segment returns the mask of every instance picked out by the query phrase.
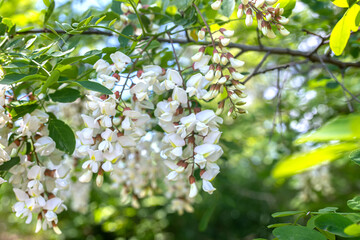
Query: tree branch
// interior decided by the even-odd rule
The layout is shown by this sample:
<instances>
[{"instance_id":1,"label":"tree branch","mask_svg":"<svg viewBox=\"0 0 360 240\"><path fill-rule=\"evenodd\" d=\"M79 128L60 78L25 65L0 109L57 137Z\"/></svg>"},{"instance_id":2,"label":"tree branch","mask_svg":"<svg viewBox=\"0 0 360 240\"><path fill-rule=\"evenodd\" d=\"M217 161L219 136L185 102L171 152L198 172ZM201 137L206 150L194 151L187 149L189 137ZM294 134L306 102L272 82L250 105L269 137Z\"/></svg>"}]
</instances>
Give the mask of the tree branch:
<instances>
[{"instance_id":1,"label":"tree branch","mask_svg":"<svg viewBox=\"0 0 360 240\"><path fill-rule=\"evenodd\" d=\"M86 30L80 33L78 33L70 34L63 30L57 30L55 31L59 34L63 34L76 35L78 34L83 35L98 35L111 36L115 36L112 32L108 31L104 31L93 29L88 29L90 30ZM49 29L46 28L42 29L35 29L24 31L18 32L15 34L20 35L32 34L45 33L54 33Z\"/></svg>"},{"instance_id":2,"label":"tree branch","mask_svg":"<svg viewBox=\"0 0 360 240\"><path fill-rule=\"evenodd\" d=\"M319 63L323 62L325 63L334 65L340 68L344 68L351 67L360 68L360 62L344 62L331 57L327 55L319 55L311 51L303 51L295 50L287 48L278 48L274 47L258 46L248 45L236 43L231 43L226 47L240 49L244 52L248 51L259 52L263 52L275 55L286 55L308 59L309 61ZM110 32L106 31L102 31L94 29L89 29L78 34L87 35L97 35L114 36L114 34ZM194 40L180 39L172 39L173 43L185 44L192 43L198 45L206 45L213 44L210 42L195 42ZM48 33L53 33L48 29L34 29L29 31L18 32L15 34L25 34ZM170 43L170 40L166 38L156 38L160 42L165 42ZM66 34L66 32L62 30L55 30L60 34Z\"/></svg>"}]
</instances>

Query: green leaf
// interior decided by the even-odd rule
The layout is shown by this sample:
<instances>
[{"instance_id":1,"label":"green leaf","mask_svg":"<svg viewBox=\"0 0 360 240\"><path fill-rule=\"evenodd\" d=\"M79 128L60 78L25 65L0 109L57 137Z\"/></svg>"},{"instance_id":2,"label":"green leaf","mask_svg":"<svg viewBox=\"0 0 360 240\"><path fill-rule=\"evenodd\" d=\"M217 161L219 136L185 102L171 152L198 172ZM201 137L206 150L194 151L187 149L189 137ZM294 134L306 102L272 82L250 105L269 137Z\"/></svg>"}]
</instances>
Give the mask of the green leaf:
<instances>
[{"instance_id":1,"label":"green leaf","mask_svg":"<svg viewBox=\"0 0 360 240\"><path fill-rule=\"evenodd\" d=\"M272 218L283 217L296 215L302 213L306 213L303 211L284 211L282 212L278 212L274 213L270 216L274 217Z\"/></svg>"},{"instance_id":2,"label":"green leaf","mask_svg":"<svg viewBox=\"0 0 360 240\"><path fill-rule=\"evenodd\" d=\"M276 5L280 3L280 8L284 8L284 13L282 15L285 17L289 17L291 15L292 11L295 7L296 3L296 0L280 0L275 3L275 5Z\"/></svg>"},{"instance_id":3,"label":"green leaf","mask_svg":"<svg viewBox=\"0 0 360 240\"><path fill-rule=\"evenodd\" d=\"M28 75L23 74L19 74L13 73L14 74L9 74L5 75L4 79L0 81L0 84L4 84L9 85L15 83L19 81L23 78L27 76Z\"/></svg>"},{"instance_id":4,"label":"green leaf","mask_svg":"<svg viewBox=\"0 0 360 240\"><path fill-rule=\"evenodd\" d=\"M60 57L68 54L75 50L75 47L72 48L67 50L63 52L60 51L52 53L51 56L56 57Z\"/></svg>"},{"instance_id":5,"label":"green leaf","mask_svg":"<svg viewBox=\"0 0 360 240\"><path fill-rule=\"evenodd\" d=\"M350 141L360 137L360 128L357 126L360 121L360 115L354 114L344 116L340 116L327 122L325 125L318 129L313 132L305 134L296 140L295 143L299 144L311 141L311 142L334 141L332 140Z\"/></svg>"},{"instance_id":6,"label":"green leaf","mask_svg":"<svg viewBox=\"0 0 360 240\"><path fill-rule=\"evenodd\" d=\"M353 223L351 220L339 214L335 213L329 213L321 215L315 220L315 226L321 229L337 235L343 237L350 237L344 231L345 228Z\"/></svg>"},{"instance_id":7,"label":"green leaf","mask_svg":"<svg viewBox=\"0 0 360 240\"><path fill-rule=\"evenodd\" d=\"M5 162L1 165L0 166L0 171L7 171L20 162L20 157L15 156L17 157L12 157L9 161Z\"/></svg>"},{"instance_id":8,"label":"green leaf","mask_svg":"<svg viewBox=\"0 0 360 240\"><path fill-rule=\"evenodd\" d=\"M107 16L105 15L101 17L95 22L95 25L97 25Z\"/></svg>"},{"instance_id":9,"label":"green leaf","mask_svg":"<svg viewBox=\"0 0 360 240\"><path fill-rule=\"evenodd\" d=\"M24 116L25 114L33 112L38 106L39 105L35 102L27 102L27 103L16 106L11 108L10 113L12 118L15 120L19 118Z\"/></svg>"},{"instance_id":10,"label":"green leaf","mask_svg":"<svg viewBox=\"0 0 360 240\"><path fill-rule=\"evenodd\" d=\"M318 212L323 213L332 212L336 212L338 209L338 207L324 207L326 208L319 209Z\"/></svg>"},{"instance_id":11,"label":"green leaf","mask_svg":"<svg viewBox=\"0 0 360 240\"><path fill-rule=\"evenodd\" d=\"M35 36L31 38L26 42L25 47L26 49L32 46L35 41L37 38L36 34Z\"/></svg>"},{"instance_id":12,"label":"green leaf","mask_svg":"<svg viewBox=\"0 0 360 240\"><path fill-rule=\"evenodd\" d=\"M14 75L14 76L10 76L11 75L9 74L9 79L6 75L5 77L1 82L0 80L0 84L7 84L7 85L20 82L33 81L38 81L45 80L46 78L46 76L39 74L27 75L23 74L10 74L12 75ZM19 79L22 75L23 77ZM15 76L15 75L19 75L17 76Z\"/></svg>"},{"instance_id":13,"label":"green leaf","mask_svg":"<svg viewBox=\"0 0 360 240\"><path fill-rule=\"evenodd\" d=\"M346 0L332 0L332 3L338 7L344 8L348 8L349 6L348 1Z\"/></svg>"},{"instance_id":14,"label":"green leaf","mask_svg":"<svg viewBox=\"0 0 360 240\"><path fill-rule=\"evenodd\" d=\"M59 102L67 103L68 102L73 102L81 96L79 91L75 89L71 88L63 88L65 89L58 90L55 92L49 95L52 101Z\"/></svg>"},{"instance_id":15,"label":"green leaf","mask_svg":"<svg viewBox=\"0 0 360 240\"><path fill-rule=\"evenodd\" d=\"M352 209L353 210L360 211L360 196L357 196L352 199L347 201L347 203L348 207Z\"/></svg>"},{"instance_id":16,"label":"green leaf","mask_svg":"<svg viewBox=\"0 0 360 240\"><path fill-rule=\"evenodd\" d=\"M356 4L352 6L346 11L344 15L338 22L335 26L331 34L330 39L330 47L334 54L338 56L341 55L344 50L346 46L350 36L350 32L352 31L356 32L358 30L358 26L356 24L356 20L360 10L360 6Z\"/></svg>"},{"instance_id":17,"label":"green leaf","mask_svg":"<svg viewBox=\"0 0 360 240\"><path fill-rule=\"evenodd\" d=\"M316 231L306 227L300 226L283 226L278 228L274 229L273 233L275 237L276 237L280 240L326 240L326 237L324 236L320 233Z\"/></svg>"},{"instance_id":18,"label":"green leaf","mask_svg":"<svg viewBox=\"0 0 360 240\"><path fill-rule=\"evenodd\" d=\"M199 231L203 232L204 231L205 231L207 227L211 217L212 216L215 209L215 206L214 206L210 208L206 210L206 211L203 215L199 223Z\"/></svg>"},{"instance_id":19,"label":"green leaf","mask_svg":"<svg viewBox=\"0 0 360 240\"><path fill-rule=\"evenodd\" d=\"M46 93L47 88L51 87L51 86L57 82L60 76L60 71L58 70L54 70L51 74L47 79L41 89L41 93Z\"/></svg>"},{"instance_id":20,"label":"green leaf","mask_svg":"<svg viewBox=\"0 0 360 240\"><path fill-rule=\"evenodd\" d=\"M44 25L45 25L52 14L54 10L55 6L55 2L56 1L52 0L48 7L48 9L45 14L44 21Z\"/></svg>"},{"instance_id":21,"label":"green leaf","mask_svg":"<svg viewBox=\"0 0 360 240\"><path fill-rule=\"evenodd\" d=\"M291 223L279 223L275 224L271 224L266 227L268 228L275 228L285 226L291 225Z\"/></svg>"},{"instance_id":22,"label":"green leaf","mask_svg":"<svg viewBox=\"0 0 360 240\"><path fill-rule=\"evenodd\" d=\"M360 225L355 223L353 224L348 226L344 229L344 233L348 235L357 237L360 236Z\"/></svg>"},{"instance_id":23,"label":"green leaf","mask_svg":"<svg viewBox=\"0 0 360 240\"><path fill-rule=\"evenodd\" d=\"M97 82L91 81L77 81L80 85L90 90L99 92L105 94L109 95L113 94L113 92L104 86Z\"/></svg>"},{"instance_id":24,"label":"green leaf","mask_svg":"<svg viewBox=\"0 0 360 240\"><path fill-rule=\"evenodd\" d=\"M56 148L69 154L72 154L75 149L76 142L75 137L75 136L72 130L67 124L62 121L57 119L51 118L48 123L49 135L55 142L56 144Z\"/></svg>"},{"instance_id":25,"label":"green leaf","mask_svg":"<svg viewBox=\"0 0 360 240\"><path fill-rule=\"evenodd\" d=\"M130 25L129 25L125 27L121 33L127 36L129 36L133 35L134 31L133 27ZM118 39L119 42L121 47L126 47L128 45L129 39L122 36L119 36Z\"/></svg>"},{"instance_id":26,"label":"green leaf","mask_svg":"<svg viewBox=\"0 0 360 240\"><path fill-rule=\"evenodd\" d=\"M342 156L347 152L359 147L354 143L338 143L340 144L329 145L318 148L308 152L302 153L297 153L285 158L278 163L275 167L272 172L272 176L275 178L279 178L288 177L308 170L318 165L338 159Z\"/></svg>"},{"instance_id":27,"label":"green leaf","mask_svg":"<svg viewBox=\"0 0 360 240\"><path fill-rule=\"evenodd\" d=\"M349 156L352 161L359 165L360 165L360 149L358 149L356 150L352 152L351 152Z\"/></svg>"},{"instance_id":28,"label":"green leaf","mask_svg":"<svg viewBox=\"0 0 360 240\"><path fill-rule=\"evenodd\" d=\"M232 14L235 8L235 0L224 0L221 5L220 13L225 16L228 17L230 17Z\"/></svg>"},{"instance_id":29,"label":"green leaf","mask_svg":"<svg viewBox=\"0 0 360 240\"><path fill-rule=\"evenodd\" d=\"M65 58L60 62L59 63L59 64L64 65L66 65L74 63L79 61L85 58L87 56L76 56L72 57Z\"/></svg>"}]
</instances>

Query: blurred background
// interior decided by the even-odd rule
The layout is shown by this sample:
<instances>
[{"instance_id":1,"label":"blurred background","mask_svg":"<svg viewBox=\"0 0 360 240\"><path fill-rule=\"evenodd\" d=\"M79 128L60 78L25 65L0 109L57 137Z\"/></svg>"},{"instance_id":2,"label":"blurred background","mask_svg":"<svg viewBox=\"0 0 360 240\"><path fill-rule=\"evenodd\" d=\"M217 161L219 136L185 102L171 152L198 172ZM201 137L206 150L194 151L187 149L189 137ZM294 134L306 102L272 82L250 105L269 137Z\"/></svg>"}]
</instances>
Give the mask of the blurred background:
<instances>
[{"instance_id":1,"label":"blurred background","mask_svg":"<svg viewBox=\"0 0 360 240\"><path fill-rule=\"evenodd\" d=\"M280 71L271 71L253 78L247 84L248 103L245 107L249 113L235 120L225 117L225 123L221 129L223 133L221 144L225 153L220 161L221 172L213 183L217 190L211 196L203 192L196 199L193 213L178 214L169 212L162 196L141 201L141 208L137 209L121 203L119 199L120 191L111 191L109 183L100 188L89 186L90 194L89 199L77 198L77 204L83 205L81 212L73 211L71 207L59 216L62 235L57 236L51 231L34 234L34 225L27 225L12 213L11 207L15 200L10 188L4 184L0 190L0 239L145 239L240 239L271 238L271 230L266 227L278 221L270 216L274 212L288 210L315 210L329 206L334 206L346 211L346 202L360 191L360 168L350 161L346 153L330 163L314 167L303 173L285 178L274 178L272 174L275 165L282 159L295 153L311 149L319 145L311 143L299 144L293 143L299 136L322 126L331 119L341 115L349 115L349 109L341 87L315 64L310 63L287 68ZM288 28L291 33L288 37L278 36L275 40L261 39L264 46L284 47L306 51L313 49L320 43L321 39L313 35L306 34L302 28L326 36L344 12L331 4L331 0L297 0ZM75 19L83 19L90 13L96 16L108 12L119 14L119 2L108 0L55 0L56 8L49 21L57 28L55 21L70 23ZM41 28L45 6L41 0L2 0L0 10L0 16L10 18L20 28L32 27ZM73 36L69 44L77 44L76 54L81 54L90 50L119 45L116 37L92 36ZM258 45L255 25L251 28L245 28L243 21L234 21L225 26L236 31L237 42L252 45ZM357 61L359 50L359 39L353 34L342 60ZM351 91L360 93L360 86L356 70L349 69L342 80ZM248 52L239 57L246 62L246 71L250 72L263 57L263 53ZM262 67L267 68L299 60L288 56L271 55ZM359 109L359 105L354 102L353 107L356 113ZM167 0L168 5L176 5L175 1ZM320 53L325 53L329 50L325 46ZM214 14L211 10L207 10L206 15ZM331 131L343 131L339 128Z\"/></svg>"}]
</instances>

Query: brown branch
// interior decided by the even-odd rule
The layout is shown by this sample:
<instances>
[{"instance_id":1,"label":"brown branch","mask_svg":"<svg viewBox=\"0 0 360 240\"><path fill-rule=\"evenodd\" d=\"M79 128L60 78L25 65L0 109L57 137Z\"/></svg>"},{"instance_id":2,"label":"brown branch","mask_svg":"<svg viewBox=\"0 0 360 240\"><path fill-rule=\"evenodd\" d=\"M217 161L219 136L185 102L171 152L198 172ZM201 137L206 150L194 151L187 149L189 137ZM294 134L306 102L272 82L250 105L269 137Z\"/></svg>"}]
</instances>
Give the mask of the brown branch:
<instances>
[{"instance_id":1,"label":"brown branch","mask_svg":"<svg viewBox=\"0 0 360 240\"><path fill-rule=\"evenodd\" d=\"M287 48L278 48L274 47L258 46L248 45L236 43L231 43L226 47L240 49L244 52L248 51L259 52L269 52L274 55L287 55L297 57L301 57L307 59L312 62L321 63L322 60L325 63L334 65L340 68L344 68L351 67L360 68L360 62L344 62L331 57L328 54L320 56L312 51L303 51L295 50ZM97 35L114 36L114 34L110 32L106 31L101 31L93 29L89 29L78 34L89 35ZM196 42L192 40L188 41L187 39L172 39L173 43L185 44L192 43L198 45L208 45L213 43L207 42ZM24 34L47 33L53 33L48 29L34 29L29 31L19 32L16 34ZM160 42L165 42L170 43L170 40L165 38L156 38ZM66 32L62 30L56 30L56 32L65 34Z\"/></svg>"},{"instance_id":2,"label":"brown branch","mask_svg":"<svg viewBox=\"0 0 360 240\"><path fill-rule=\"evenodd\" d=\"M316 62L321 63L320 58L321 58L323 62L337 66L341 68L353 67L360 68L360 62L343 62L339 60L333 58L329 56L324 55L318 56L320 55L314 54L310 55L312 51L304 51L294 50L287 48L281 48L271 47L261 46L263 47L258 46L248 45L235 43L231 43L226 47L240 49L245 52L245 51L264 52L270 52L270 54L279 55L286 55L305 58L312 62ZM173 39L173 43L185 44L190 43L185 39ZM192 40L189 42L199 45L207 45L212 43L206 42L196 42ZM167 39L161 38L156 39L160 42L171 42Z\"/></svg>"},{"instance_id":3,"label":"brown branch","mask_svg":"<svg viewBox=\"0 0 360 240\"><path fill-rule=\"evenodd\" d=\"M252 77L256 75L256 74L259 70L263 64L266 60L267 58L270 54L268 51L264 56L260 62L255 68L253 72L243 81L243 85L244 84L249 81Z\"/></svg>"},{"instance_id":4,"label":"brown branch","mask_svg":"<svg viewBox=\"0 0 360 240\"><path fill-rule=\"evenodd\" d=\"M75 34L88 35L99 35L110 36L114 36L114 34L112 32L104 31L94 29L90 29ZM24 31L18 32L15 34L20 35L30 34L49 33L54 33L49 29L46 28L42 29L35 29ZM72 35L63 30L54 30L59 34L67 34Z\"/></svg>"},{"instance_id":5,"label":"brown branch","mask_svg":"<svg viewBox=\"0 0 360 240\"><path fill-rule=\"evenodd\" d=\"M273 67L268 68L261 71L259 71L255 73L254 72L254 76L261 74L263 74L270 71L285 69L291 67L291 66L300 65L308 62L308 60L302 60L304 61L292 62L286 64L280 65Z\"/></svg>"},{"instance_id":6,"label":"brown branch","mask_svg":"<svg viewBox=\"0 0 360 240\"><path fill-rule=\"evenodd\" d=\"M332 78L342 87L343 91L344 91L349 94L352 98L352 100L354 100L360 103L360 99L359 99L344 86L344 84L339 81L336 77L330 70L326 65L322 59L320 57L321 63L321 64L326 71L328 72L331 77Z\"/></svg>"},{"instance_id":7,"label":"brown branch","mask_svg":"<svg viewBox=\"0 0 360 240\"><path fill-rule=\"evenodd\" d=\"M214 39L212 35L212 33L209 26L204 17L201 13L201 12L195 3L192 4L200 16L204 23L207 28L208 31L211 39L212 44L214 48L215 51L216 49L216 47Z\"/></svg>"}]
</instances>

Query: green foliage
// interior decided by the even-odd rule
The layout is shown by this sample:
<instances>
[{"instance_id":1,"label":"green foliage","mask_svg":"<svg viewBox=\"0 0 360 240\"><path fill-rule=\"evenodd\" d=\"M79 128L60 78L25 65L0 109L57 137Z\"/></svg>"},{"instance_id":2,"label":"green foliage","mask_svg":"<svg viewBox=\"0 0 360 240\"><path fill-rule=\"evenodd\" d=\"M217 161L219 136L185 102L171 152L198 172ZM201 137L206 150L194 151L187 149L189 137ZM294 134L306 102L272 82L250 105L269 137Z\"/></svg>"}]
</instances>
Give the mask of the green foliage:
<instances>
[{"instance_id":1,"label":"green foliage","mask_svg":"<svg viewBox=\"0 0 360 240\"><path fill-rule=\"evenodd\" d=\"M315 226L321 229L342 237L349 237L349 235L345 234L344 231L345 228L353 223L350 219L346 217L336 213L327 213L321 215L315 219Z\"/></svg>"},{"instance_id":2,"label":"green foliage","mask_svg":"<svg viewBox=\"0 0 360 240\"><path fill-rule=\"evenodd\" d=\"M281 226L283 227L276 228L273 232L274 236L275 236L280 240L315 240L313 239L322 240L326 240L326 237L324 236L320 233L306 227L300 226Z\"/></svg>"},{"instance_id":3,"label":"green foliage","mask_svg":"<svg viewBox=\"0 0 360 240\"><path fill-rule=\"evenodd\" d=\"M65 89L58 90L51 94L49 94L49 95L52 101L59 102L67 103L72 102L79 98L81 96L80 91L77 90L72 88L63 88Z\"/></svg>"},{"instance_id":4,"label":"green foliage","mask_svg":"<svg viewBox=\"0 0 360 240\"><path fill-rule=\"evenodd\" d=\"M8 161L6 162L1 165L0 166L0 171L7 171L14 166L20 162L20 158L18 157L13 157Z\"/></svg>"},{"instance_id":5,"label":"green foliage","mask_svg":"<svg viewBox=\"0 0 360 240\"><path fill-rule=\"evenodd\" d=\"M358 147L358 144L352 143L342 143L338 144L324 146L304 153L297 153L285 158L278 163L275 167L272 173L273 177L278 178L286 177L306 171L315 166L332 161L338 159L348 152Z\"/></svg>"},{"instance_id":6,"label":"green foliage","mask_svg":"<svg viewBox=\"0 0 360 240\"><path fill-rule=\"evenodd\" d=\"M72 130L67 124L60 120L52 118L51 117L48 123L49 135L56 143L56 148L69 154L71 154L74 152L76 143L75 140L75 136Z\"/></svg>"},{"instance_id":7,"label":"green foliage","mask_svg":"<svg viewBox=\"0 0 360 240\"><path fill-rule=\"evenodd\" d=\"M352 210L356 210L359 211L360 209L360 196L356 196L358 197L354 197L353 199L347 201L347 203L348 207L352 209Z\"/></svg>"},{"instance_id":8,"label":"green foliage","mask_svg":"<svg viewBox=\"0 0 360 240\"><path fill-rule=\"evenodd\" d=\"M10 112L11 116L13 119L17 119L24 116L25 115L32 112L36 109L37 109L39 105L38 104L36 101L32 101L34 102L19 103L18 105L11 107Z\"/></svg>"},{"instance_id":9,"label":"green foliage","mask_svg":"<svg viewBox=\"0 0 360 240\"><path fill-rule=\"evenodd\" d=\"M105 94L112 94L112 91L111 91L99 83L98 82L90 81L78 81L77 83L84 87L85 88L90 90L99 92Z\"/></svg>"},{"instance_id":10,"label":"green foliage","mask_svg":"<svg viewBox=\"0 0 360 240\"><path fill-rule=\"evenodd\" d=\"M357 19L360 11L360 7L358 4L354 4L356 1L349 5L347 1L335 1L334 4L337 4L342 7L349 7L342 18L338 22L335 26L331 34L330 39L330 46L335 55L341 55L345 48L350 37L351 30L354 32L358 31L359 26L359 22Z\"/></svg>"}]
</instances>

